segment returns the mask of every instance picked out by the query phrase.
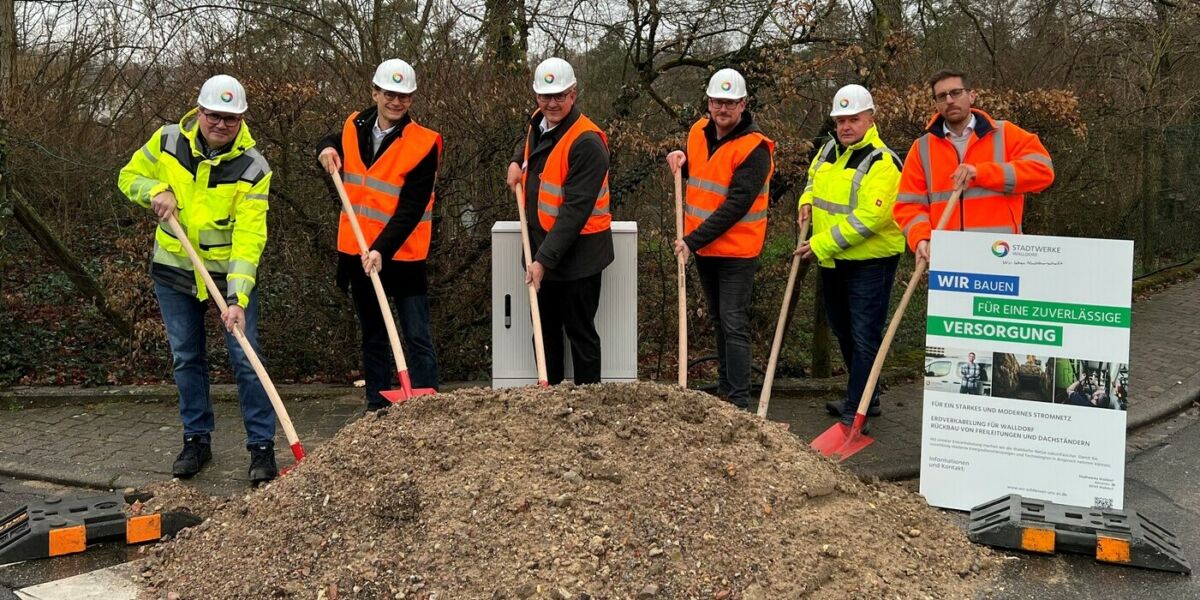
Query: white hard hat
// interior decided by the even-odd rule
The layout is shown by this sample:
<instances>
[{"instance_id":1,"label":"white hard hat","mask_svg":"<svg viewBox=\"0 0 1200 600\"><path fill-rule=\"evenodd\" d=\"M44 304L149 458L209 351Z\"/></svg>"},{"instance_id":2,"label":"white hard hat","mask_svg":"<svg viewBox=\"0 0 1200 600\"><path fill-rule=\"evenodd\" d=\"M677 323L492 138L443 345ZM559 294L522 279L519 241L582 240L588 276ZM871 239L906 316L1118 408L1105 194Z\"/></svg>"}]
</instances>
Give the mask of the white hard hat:
<instances>
[{"instance_id":1,"label":"white hard hat","mask_svg":"<svg viewBox=\"0 0 1200 600\"><path fill-rule=\"evenodd\" d=\"M373 80L373 84L381 89L398 93L411 94L415 92L417 88L416 74L412 66L404 60L398 59L389 59L384 61L377 67Z\"/></svg>"},{"instance_id":2,"label":"white hard hat","mask_svg":"<svg viewBox=\"0 0 1200 600\"><path fill-rule=\"evenodd\" d=\"M233 114L243 114L248 108L244 87L232 76L221 74L210 78L201 86L197 101L199 106L211 111Z\"/></svg>"},{"instance_id":3,"label":"white hard hat","mask_svg":"<svg viewBox=\"0 0 1200 600\"><path fill-rule=\"evenodd\" d=\"M830 116L833 117L854 115L867 110L874 110L873 100L869 91L861 85L853 84L842 87L835 95Z\"/></svg>"},{"instance_id":4,"label":"white hard hat","mask_svg":"<svg viewBox=\"0 0 1200 600\"><path fill-rule=\"evenodd\" d=\"M747 94L745 80L739 72L730 68L718 70L710 79L705 93L709 98L728 99L735 100L745 98Z\"/></svg>"},{"instance_id":5,"label":"white hard hat","mask_svg":"<svg viewBox=\"0 0 1200 600\"><path fill-rule=\"evenodd\" d=\"M536 68L534 72L533 91L538 94L556 94L564 91L576 85L576 78L573 69L568 62L560 58L552 57L541 62Z\"/></svg>"}]
</instances>

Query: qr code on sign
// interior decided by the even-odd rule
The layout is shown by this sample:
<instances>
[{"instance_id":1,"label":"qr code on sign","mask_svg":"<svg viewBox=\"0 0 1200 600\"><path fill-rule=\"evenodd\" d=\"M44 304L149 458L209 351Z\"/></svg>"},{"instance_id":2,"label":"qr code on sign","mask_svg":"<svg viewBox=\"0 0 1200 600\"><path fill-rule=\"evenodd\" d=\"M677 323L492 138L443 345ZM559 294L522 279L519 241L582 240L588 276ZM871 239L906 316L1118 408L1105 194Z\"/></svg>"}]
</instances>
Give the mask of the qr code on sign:
<instances>
[{"instance_id":1,"label":"qr code on sign","mask_svg":"<svg viewBox=\"0 0 1200 600\"><path fill-rule=\"evenodd\" d=\"M1113 502L1111 498L1099 497L1094 497L1093 508L1106 509L1111 509L1113 505Z\"/></svg>"}]
</instances>

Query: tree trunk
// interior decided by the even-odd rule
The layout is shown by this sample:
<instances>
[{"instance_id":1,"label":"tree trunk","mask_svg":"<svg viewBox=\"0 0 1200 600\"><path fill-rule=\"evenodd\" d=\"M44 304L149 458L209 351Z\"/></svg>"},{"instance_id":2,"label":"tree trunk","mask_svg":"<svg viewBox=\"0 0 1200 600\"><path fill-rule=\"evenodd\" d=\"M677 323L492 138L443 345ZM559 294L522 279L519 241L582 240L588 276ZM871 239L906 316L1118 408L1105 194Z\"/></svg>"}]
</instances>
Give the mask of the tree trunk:
<instances>
[{"instance_id":1,"label":"tree trunk","mask_svg":"<svg viewBox=\"0 0 1200 600\"><path fill-rule=\"evenodd\" d=\"M34 239L38 245L65 273L79 291L92 302L108 322L117 330L117 334L127 339L132 337L133 329L129 321L110 305L100 283L86 269L83 265L55 235L32 207L11 186L7 186L8 198L12 203L16 219Z\"/></svg>"},{"instance_id":2,"label":"tree trunk","mask_svg":"<svg viewBox=\"0 0 1200 600\"><path fill-rule=\"evenodd\" d=\"M17 52L15 22L15 0L0 0L0 91L7 90L11 92L15 77ZM5 101L0 93L0 113L4 112Z\"/></svg>"}]
</instances>

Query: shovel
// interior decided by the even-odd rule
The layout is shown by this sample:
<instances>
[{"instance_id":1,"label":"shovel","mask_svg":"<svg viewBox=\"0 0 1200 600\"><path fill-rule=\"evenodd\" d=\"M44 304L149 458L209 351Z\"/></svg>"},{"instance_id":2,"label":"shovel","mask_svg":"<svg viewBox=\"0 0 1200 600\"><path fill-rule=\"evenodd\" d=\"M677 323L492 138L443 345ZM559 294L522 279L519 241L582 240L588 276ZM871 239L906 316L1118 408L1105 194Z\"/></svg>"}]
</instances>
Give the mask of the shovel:
<instances>
[{"instance_id":1,"label":"shovel","mask_svg":"<svg viewBox=\"0 0 1200 600\"><path fill-rule=\"evenodd\" d=\"M297 463L305 458L305 452L294 429L281 398L249 341L245 336L240 327L234 327L232 333L249 360L268 396ZM166 219L174 234L187 254L197 272L201 274L210 295L217 305L222 315L228 313L228 307L222 294L193 247L184 230L173 213ZM282 470L283 475L291 468Z\"/></svg>"},{"instance_id":2,"label":"shovel","mask_svg":"<svg viewBox=\"0 0 1200 600\"><path fill-rule=\"evenodd\" d=\"M907 306L928 264L924 259L918 258L906 289L893 315L884 338L876 356L857 409L854 421L849 427L840 422L831 426L811 443L810 447L826 456L830 456L841 462L862 450L876 440L862 433L862 429L866 420L866 414L885 359ZM941 230L958 204L962 189L955 189L945 208L936 228Z\"/></svg>"},{"instance_id":3,"label":"shovel","mask_svg":"<svg viewBox=\"0 0 1200 600\"><path fill-rule=\"evenodd\" d=\"M527 285L533 329L538 385L545 388L549 387L540 312L537 295L537 290L532 282ZM522 182L513 187L517 201L522 238L524 261L527 272L533 261L532 260L531 247L526 219L525 200L525 195Z\"/></svg>"},{"instance_id":4,"label":"shovel","mask_svg":"<svg viewBox=\"0 0 1200 600\"><path fill-rule=\"evenodd\" d=\"M399 390L384 390L380 392L384 398L393 404L401 403L415 396L436 394L436 390L429 388L413 388L411 382L393 315L377 271L372 270L369 275L377 297L377 301L382 313L392 352L396 365L398 379L401 387ZM364 255L370 251L347 195L340 175L333 173L332 178L341 200L343 209L347 216L360 248Z\"/></svg>"},{"instance_id":5,"label":"shovel","mask_svg":"<svg viewBox=\"0 0 1200 600\"><path fill-rule=\"evenodd\" d=\"M687 389L687 358L688 354L687 341L687 326L686 271L686 260L682 257L677 257L677 266L678 326L678 385L683 389ZM682 180L681 169L676 169L674 173L675 206L676 220L676 241L681 240L683 235Z\"/></svg>"},{"instance_id":6,"label":"shovel","mask_svg":"<svg viewBox=\"0 0 1200 600\"><path fill-rule=\"evenodd\" d=\"M792 296L798 276L801 256L794 254L791 263L788 279L776 328L767 369L763 381L757 413L760 418L766 418L775 372L784 334ZM810 226L810 220L805 220L802 224L797 243L796 249L797 253L807 237Z\"/></svg>"}]
</instances>

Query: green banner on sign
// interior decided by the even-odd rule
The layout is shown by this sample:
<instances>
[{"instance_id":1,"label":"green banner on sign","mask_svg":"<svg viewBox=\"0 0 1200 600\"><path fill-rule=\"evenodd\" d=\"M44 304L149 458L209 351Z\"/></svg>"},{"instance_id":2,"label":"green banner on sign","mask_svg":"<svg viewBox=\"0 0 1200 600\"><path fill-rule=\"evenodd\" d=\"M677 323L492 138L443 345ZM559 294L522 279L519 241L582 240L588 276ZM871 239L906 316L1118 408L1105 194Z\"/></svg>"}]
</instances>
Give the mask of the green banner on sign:
<instances>
[{"instance_id":1,"label":"green banner on sign","mask_svg":"<svg viewBox=\"0 0 1200 600\"><path fill-rule=\"evenodd\" d=\"M1085 325L1130 328L1131 312L1130 308L1106 306L999 298L978 296L973 299L973 316Z\"/></svg>"},{"instance_id":2,"label":"green banner on sign","mask_svg":"<svg viewBox=\"0 0 1200 600\"><path fill-rule=\"evenodd\" d=\"M930 315L927 319L927 333L931 335L1000 341L1055 346L1062 346L1062 326L1046 325L936 316Z\"/></svg>"}]
</instances>

